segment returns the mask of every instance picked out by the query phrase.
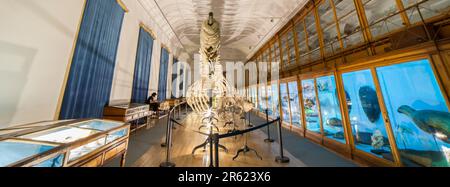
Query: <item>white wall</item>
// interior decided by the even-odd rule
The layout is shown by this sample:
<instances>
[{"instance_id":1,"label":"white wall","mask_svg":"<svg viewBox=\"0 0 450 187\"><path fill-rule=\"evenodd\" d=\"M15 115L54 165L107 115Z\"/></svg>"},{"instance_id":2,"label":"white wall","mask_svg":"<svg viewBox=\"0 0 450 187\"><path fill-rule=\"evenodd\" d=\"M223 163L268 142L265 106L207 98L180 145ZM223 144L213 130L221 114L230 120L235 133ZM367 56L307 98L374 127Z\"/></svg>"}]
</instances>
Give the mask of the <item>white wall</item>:
<instances>
[{"instance_id":1,"label":"white wall","mask_svg":"<svg viewBox=\"0 0 450 187\"><path fill-rule=\"evenodd\" d=\"M61 91L64 83L67 68L72 55L74 42L83 11L84 0L72 0L68 1L54 0L0 0L0 61L0 128L21 124L54 119L57 113L58 101L62 95ZM153 50L150 85L149 93L156 92L158 87L159 68L161 49L161 42L170 47L172 51L178 51L168 42L169 38L156 22L141 5L137 0L122 0L130 11L125 15L121 34L111 95L111 100L123 100L128 101L131 97L135 61L139 31L139 24L143 23L154 31L156 35Z\"/></svg>"},{"instance_id":2,"label":"white wall","mask_svg":"<svg viewBox=\"0 0 450 187\"><path fill-rule=\"evenodd\" d=\"M44 120L52 120L54 117L60 93L69 59L83 8L84 0L72 0L68 1L54 0L0 0L0 118L0 128L18 124Z\"/></svg>"}]
</instances>

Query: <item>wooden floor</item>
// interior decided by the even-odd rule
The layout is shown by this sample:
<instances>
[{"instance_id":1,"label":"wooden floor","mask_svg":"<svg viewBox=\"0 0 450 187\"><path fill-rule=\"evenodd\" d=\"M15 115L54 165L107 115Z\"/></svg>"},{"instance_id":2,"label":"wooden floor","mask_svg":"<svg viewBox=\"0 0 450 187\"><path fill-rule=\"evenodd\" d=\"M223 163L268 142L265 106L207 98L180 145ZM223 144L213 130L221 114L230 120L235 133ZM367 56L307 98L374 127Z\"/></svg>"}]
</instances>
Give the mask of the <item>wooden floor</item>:
<instances>
[{"instance_id":1,"label":"wooden floor","mask_svg":"<svg viewBox=\"0 0 450 187\"><path fill-rule=\"evenodd\" d=\"M291 155L290 153L285 150L285 156L289 157L291 161L287 164L280 164L275 162L275 157L279 155L279 145L276 143L265 143L263 140L268 137L261 131L257 130L248 135L248 143L249 147L256 149L263 159L263 160L258 159L254 153L249 152L244 155L243 154L234 161L232 159L240 148L245 145L245 136L240 136L236 138L230 138L221 140L221 144L228 148L229 152L220 151L220 166L223 167L302 167L306 165ZM171 161L175 163L177 167L205 167L209 166L209 146L207 146L207 150L199 149L196 154L192 155L193 148L205 142L206 138L207 137L196 132L201 124L200 116L194 114L190 114L182 121L184 126L183 127L177 126L177 129L173 133L173 140L172 159ZM165 161L166 155L166 149L159 146L152 146L143 156L134 163L133 167L158 167L161 162ZM236 123L242 128L244 122L240 120L236 119ZM226 133L229 129L221 129L221 134ZM223 127L225 123L219 122L218 127ZM164 138L160 140L164 143Z\"/></svg>"}]
</instances>

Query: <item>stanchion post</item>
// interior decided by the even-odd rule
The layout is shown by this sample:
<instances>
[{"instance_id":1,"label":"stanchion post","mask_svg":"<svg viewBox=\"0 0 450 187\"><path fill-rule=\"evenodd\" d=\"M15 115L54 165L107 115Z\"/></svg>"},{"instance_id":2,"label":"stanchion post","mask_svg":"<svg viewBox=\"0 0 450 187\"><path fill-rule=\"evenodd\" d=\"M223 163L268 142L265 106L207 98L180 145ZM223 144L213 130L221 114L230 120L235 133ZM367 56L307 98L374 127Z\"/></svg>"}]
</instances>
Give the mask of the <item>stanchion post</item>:
<instances>
[{"instance_id":1,"label":"stanchion post","mask_svg":"<svg viewBox=\"0 0 450 187\"><path fill-rule=\"evenodd\" d=\"M280 150L280 156L277 156L275 161L279 163L289 163L290 161L290 159L288 157L284 156L283 140L282 135L282 126L280 120L280 119L277 120L278 126L278 135Z\"/></svg>"},{"instance_id":2,"label":"stanchion post","mask_svg":"<svg viewBox=\"0 0 450 187\"><path fill-rule=\"evenodd\" d=\"M215 147L214 152L215 150L215 157L214 161L215 163L215 167L219 167L219 139L220 141L219 137L219 133L218 135L217 133L213 135L214 147L215 145L214 149Z\"/></svg>"},{"instance_id":3,"label":"stanchion post","mask_svg":"<svg viewBox=\"0 0 450 187\"><path fill-rule=\"evenodd\" d=\"M268 138L264 140L264 141L268 143L272 143L276 141L275 140L271 138L270 131L270 125L268 125L267 128L267 132ZM269 123L268 109L265 109L266 118L266 122Z\"/></svg>"},{"instance_id":4,"label":"stanchion post","mask_svg":"<svg viewBox=\"0 0 450 187\"><path fill-rule=\"evenodd\" d=\"M170 110L169 112L167 122L166 139L166 161L160 164L160 167L174 167L176 166L174 163L170 162L171 155L172 139L172 128L173 124L171 120L172 118L173 113Z\"/></svg>"}]
</instances>

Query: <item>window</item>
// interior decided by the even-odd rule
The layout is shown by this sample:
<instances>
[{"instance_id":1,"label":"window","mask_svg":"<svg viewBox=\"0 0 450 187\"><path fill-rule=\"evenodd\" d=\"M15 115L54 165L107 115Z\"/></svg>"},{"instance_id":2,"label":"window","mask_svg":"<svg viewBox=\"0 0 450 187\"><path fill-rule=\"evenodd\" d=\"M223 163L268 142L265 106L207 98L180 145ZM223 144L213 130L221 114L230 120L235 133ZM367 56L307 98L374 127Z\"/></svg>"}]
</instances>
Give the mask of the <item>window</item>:
<instances>
[{"instance_id":1,"label":"window","mask_svg":"<svg viewBox=\"0 0 450 187\"><path fill-rule=\"evenodd\" d=\"M396 141L396 144L401 156L403 164L410 166L445 167L450 166L450 134L449 130L450 120L450 114L444 98L433 71L428 60L420 60L416 61L377 68L377 73L386 106Z\"/></svg>"},{"instance_id":2,"label":"window","mask_svg":"<svg viewBox=\"0 0 450 187\"><path fill-rule=\"evenodd\" d=\"M307 60L305 55L308 51L307 45L306 42L305 29L303 21L299 22L298 22L295 27L297 38L297 44L299 51L299 57L298 57L300 64L304 64L308 62L308 58Z\"/></svg>"},{"instance_id":3,"label":"window","mask_svg":"<svg viewBox=\"0 0 450 187\"><path fill-rule=\"evenodd\" d=\"M318 12L320 16L320 24L322 31L324 46L325 55L330 55L334 54L339 51L340 47L339 39L337 30L337 26L335 20L334 11L329 0L325 0L318 8Z\"/></svg>"},{"instance_id":4,"label":"window","mask_svg":"<svg viewBox=\"0 0 450 187\"><path fill-rule=\"evenodd\" d=\"M280 83L280 95L281 99L282 117L283 122L286 123L290 124L291 122L290 116L289 103L289 97L288 88L286 83L282 83L281 85Z\"/></svg>"},{"instance_id":5,"label":"window","mask_svg":"<svg viewBox=\"0 0 450 187\"><path fill-rule=\"evenodd\" d=\"M292 120L292 124L293 126L301 128L302 126L301 118L301 114L299 98L299 94L296 80L292 82L289 82L288 85L289 93L290 105Z\"/></svg>"},{"instance_id":6,"label":"window","mask_svg":"<svg viewBox=\"0 0 450 187\"><path fill-rule=\"evenodd\" d=\"M364 70L355 72L345 73L342 76L344 87L349 119L351 124L352 132L356 148L363 151L374 155L378 157L393 161L393 156L391 153L391 149L388 138L378 99L372 74L370 70Z\"/></svg>"},{"instance_id":7,"label":"window","mask_svg":"<svg viewBox=\"0 0 450 187\"><path fill-rule=\"evenodd\" d=\"M319 121L319 113L317 103L316 94L315 83L314 79L310 79L308 80L303 80L302 82L303 94L304 106L306 122L306 128L308 131L317 133L321 134L321 129Z\"/></svg>"},{"instance_id":8,"label":"window","mask_svg":"<svg viewBox=\"0 0 450 187\"><path fill-rule=\"evenodd\" d=\"M321 116L322 126L324 130L324 136L342 143L346 143L344 130L341 112L340 108L340 104L338 95L338 91L336 87L335 76L326 76L324 77L317 78L317 84L318 96L320 103Z\"/></svg>"},{"instance_id":9,"label":"window","mask_svg":"<svg viewBox=\"0 0 450 187\"><path fill-rule=\"evenodd\" d=\"M363 0L363 4L365 11L366 16L370 27L371 32L373 37L377 37L403 27L404 24L400 14L398 14L399 12L396 0Z\"/></svg>"},{"instance_id":10,"label":"window","mask_svg":"<svg viewBox=\"0 0 450 187\"><path fill-rule=\"evenodd\" d=\"M308 47L309 51L308 56L310 61L315 61L320 59L321 58L320 51L320 47L317 29L315 19L314 11L312 11L306 16L305 20L306 30L308 37Z\"/></svg>"},{"instance_id":11,"label":"window","mask_svg":"<svg viewBox=\"0 0 450 187\"><path fill-rule=\"evenodd\" d=\"M282 55L282 67L284 68L288 66L289 66L289 57L288 52L289 54L288 43L288 39L289 39L287 34L284 34L281 38L282 53L281 57Z\"/></svg>"},{"instance_id":12,"label":"window","mask_svg":"<svg viewBox=\"0 0 450 187\"><path fill-rule=\"evenodd\" d=\"M291 29L288 33L288 41L289 57L289 65L293 65L296 64L296 54L295 43L293 30Z\"/></svg>"},{"instance_id":13,"label":"window","mask_svg":"<svg viewBox=\"0 0 450 187\"><path fill-rule=\"evenodd\" d=\"M408 9L409 7L414 6L418 4L419 5L419 9L421 13L425 20L429 18L447 13L450 11L450 1L446 0L427 0L429 1L423 0L402 0L404 8L407 9L407 15L411 23L416 23L422 21L419 14L418 10L414 7L410 9Z\"/></svg>"},{"instance_id":14,"label":"window","mask_svg":"<svg viewBox=\"0 0 450 187\"><path fill-rule=\"evenodd\" d=\"M359 20L357 14L355 5L353 0L333 0L335 8L338 21L339 28L344 48L349 48L360 43L364 41Z\"/></svg>"}]
</instances>

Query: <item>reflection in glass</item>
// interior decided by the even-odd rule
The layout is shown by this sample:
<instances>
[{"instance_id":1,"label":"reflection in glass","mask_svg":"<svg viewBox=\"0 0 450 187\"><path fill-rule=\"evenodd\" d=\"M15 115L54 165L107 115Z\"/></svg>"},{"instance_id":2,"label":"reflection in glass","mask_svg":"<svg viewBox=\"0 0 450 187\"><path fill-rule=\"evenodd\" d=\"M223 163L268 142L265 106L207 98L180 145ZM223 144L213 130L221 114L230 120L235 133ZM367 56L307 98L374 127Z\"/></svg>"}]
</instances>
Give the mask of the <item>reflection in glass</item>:
<instances>
[{"instance_id":1,"label":"reflection in glass","mask_svg":"<svg viewBox=\"0 0 450 187\"><path fill-rule=\"evenodd\" d=\"M333 139L345 144L346 143L341 113L339 100L338 93L336 86L335 77L333 76L322 77L317 79L318 98L319 98L322 121L322 125L324 129L324 135L329 138Z\"/></svg>"},{"instance_id":2,"label":"reflection in glass","mask_svg":"<svg viewBox=\"0 0 450 187\"><path fill-rule=\"evenodd\" d=\"M301 118L301 113L299 101L299 94L298 90L297 83L296 81L292 82L289 82L288 84L289 92L290 104L292 119L292 125L300 128L302 127Z\"/></svg>"},{"instance_id":3,"label":"reflection in glass","mask_svg":"<svg viewBox=\"0 0 450 187\"><path fill-rule=\"evenodd\" d=\"M320 124L319 113L317 105L316 94L314 79L309 79L311 80L303 80L302 83L303 94L304 106L306 121L306 129L309 131L321 134L321 129Z\"/></svg>"},{"instance_id":4,"label":"reflection in glass","mask_svg":"<svg viewBox=\"0 0 450 187\"><path fill-rule=\"evenodd\" d=\"M64 160L64 155L62 154L60 154L52 158L38 164L32 167L42 167L40 168L47 167L62 167L64 161L63 158Z\"/></svg>"},{"instance_id":5,"label":"reflection in glass","mask_svg":"<svg viewBox=\"0 0 450 187\"><path fill-rule=\"evenodd\" d=\"M260 86L259 89L260 87L258 94L259 94L258 99L259 108L260 112L264 113L266 108L267 108L266 104L267 100L265 86Z\"/></svg>"},{"instance_id":6,"label":"reflection in glass","mask_svg":"<svg viewBox=\"0 0 450 187\"><path fill-rule=\"evenodd\" d=\"M342 75L349 118L351 123L353 138L357 149L370 153L381 158L393 161L393 156L392 156L384 121L382 116L372 75L370 69L361 71L346 73Z\"/></svg>"},{"instance_id":7,"label":"reflection in glass","mask_svg":"<svg viewBox=\"0 0 450 187\"><path fill-rule=\"evenodd\" d=\"M400 153L402 162L406 165L413 166L421 165L430 167L431 166L450 166L450 114L441 91L428 60L420 60L418 61L377 68L377 72L380 82L381 88L398 149Z\"/></svg>"},{"instance_id":8,"label":"reflection in glass","mask_svg":"<svg viewBox=\"0 0 450 187\"><path fill-rule=\"evenodd\" d=\"M1 141L0 144L0 167L5 167L19 161L29 157L32 156L43 153L54 148L55 146L44 145L35 143L27 142L12 141L6 140L8 141Z\"/></svg>"},{"instance_id":9,"label":"reflection in glass","mask_svg":"<svg viewBox=\"0 0 450 187\"><path fill-rule=\"evenodd\" d=\"M283 68L289 66L289 62L288 53L289 53L288 46L288 34L284 34L281 38L281 44L282 48L281 46L282 52L282 62Z\"/></svg>"},{"instance_id":10,"label":"reflection in glass","mask_svg":"<svg viewBox=\"0 0 450 187\"><path fill-rule=\"evenodd\" d=\"M271 85L266 88L267 92L267 102L268 106L267 107L268 115L269 117L273 117L273 96L272 89Z\"/></svg>"},{"instance_id":11,"label":"reflection in glass","mask_svg":"<svg viewBox=\"0 0 450 187\"><path fill-rule=\"evenodd\" d=\"M305 18L306 31L308 36L309 59L312 61L318 60L320 57L320 48L318 34L315 19L314 13L312 10Z\"/></svg>"},{"instance_id":12,"label":"reflection in glass","mask_svg":"<svg viewBox=\"0 0 450 187\"><path fill-rule=\"evenodd\" d=\"M405 8L406 9L412 6L419 4L419 6L420 12L425 20L439 15L442 15L449 12L450 10L450 1L446 0L402 0L403 4ZM416 7L409 9L406 11L409 19L411 23L415 23L420 22L422 21L420 17L420 15Z\"/></svg>"},{"instance_id":13,"label":"reflection in glass","mask_svg":"<svg viewBox=\"0 0 450 187\"><path fill-rule=\"evenodd\" d=\"M300 62L300 64L304 64L308 62L310 60L306 59L305 60L305 55L308 51L306 43L305 28L303 22L300 22L296 24L296 29L295 27L297 39L298 44L297 44L300 56L298 57Z\"/></svg>"},{"instance_id":14,"label":"reflection in glass","mask_svg":"<svg viewBox=\"0 0 450 187\"><path fill-rule=\"evenodd\" d=\"M395 14L399 12L396 0L363 0L364 7L366 16L370 26L372 34L375 37L380 36L387 33L403 27L403 21L400 14Z\"/></svg>"},{"instance_id":15,"label":"reflection in glass","mask_svg":"<svg viewBox=\"0 0 450 187\"><path fill-rule=\"evenodd\" d=\"M275 41L273 45L272 56L272 62L280 62L280 53L279 44L277 40L276 43Z\"/></svg>"},{"instance_id":16,"label":"reflection in glass","mask_svg":"<svg viewBox=\"0 0 450 187\"><path fill-rule=\"evenodd\" d=\"M331 55L337 52L340 48L340 44L338 40L339 39L338 37L337 26L334 19L334 12L329 0L325 0L318 8L318 12L320 16L320 24L322 31L323 36L323 40L325 47L325 54L327 55Z\"/></svg>"},{"instance_id":17,"label":"reflection in glass","mask_svg":"<svg viewBox=\"0 0 450 187\"><path fill-rule=\"evenodd\" d=\"M341 36L344 46L344 48L348 48L358 44L363 41L363 37L361 29L359 20L356 12L356 8L353 0L333 0L336 12Z\"/></svg>"},{"instance_id":18,"label":"reflection in glass","mask_svg":"<svg viewBox=\"0 0 450 187\"><path fill-rule=\"evenodd\" d=\"M294 35L293 30L290 30L288 33L288 37L289 53L289 66L295 64L296 62L296 55L295 46Z\"/></svg>"},{"instance_id":19,"label":"reflection in glass","mask_svg":"<svg viewBox=\"0 0 450 187\"><path fill-rule=\"evenodd\" d=\"M273 118L277 118L280 117L279 113L280 109L279 100L279 96L278 83L274 83L273 85L272 83L272 96L273 100L272 98L273 103L272 101L273 114Z\"/></svg>"},{"instance_id":20,"label":"reflection in glass","mask_svg":"<svg viewBox=\"0 0 450 187\"><path fill-rule=\"evenodd\" d=\"M288 88L286 83L282 83L281 85L280 83L280 95L281 99L282 117L283 122L289 124L291 123L290 114L289 105L289 101Z\"/></svg>"}]
</instances>

